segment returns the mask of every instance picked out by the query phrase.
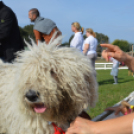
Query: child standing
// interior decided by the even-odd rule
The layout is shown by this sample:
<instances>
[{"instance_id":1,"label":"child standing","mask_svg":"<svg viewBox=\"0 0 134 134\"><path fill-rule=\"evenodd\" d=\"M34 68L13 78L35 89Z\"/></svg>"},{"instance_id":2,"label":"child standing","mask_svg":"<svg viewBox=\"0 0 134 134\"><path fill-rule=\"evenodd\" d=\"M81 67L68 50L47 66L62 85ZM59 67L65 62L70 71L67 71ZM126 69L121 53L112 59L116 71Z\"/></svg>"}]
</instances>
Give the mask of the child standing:
<instances>
[{"instance_id":1,"label":"child standing","mask_svg":"<svg viewBox=\"0 0 134 134\"><path fill-rule=\"evenodd\" d=\"M113 62L113 67L111 71L111 74L114 78L114 83L112 84L118 84L118 72L119 62L115 59L111 57L108 59Z\"/></svg>"}]
</instances>

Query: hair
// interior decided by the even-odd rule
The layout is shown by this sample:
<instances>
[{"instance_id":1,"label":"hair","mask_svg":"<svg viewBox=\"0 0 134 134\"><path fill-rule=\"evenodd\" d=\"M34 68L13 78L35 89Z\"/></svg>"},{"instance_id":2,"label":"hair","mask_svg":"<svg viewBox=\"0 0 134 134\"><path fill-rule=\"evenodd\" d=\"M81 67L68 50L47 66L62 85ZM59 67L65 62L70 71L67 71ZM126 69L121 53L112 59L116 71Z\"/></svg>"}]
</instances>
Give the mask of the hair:
<instances>
[{"instance_id":1,"label":"hair","mask_svg":"<svg viewBox=\"0 0 134 134\"><path fill-rule=\"evenodd\" d=\"M80 26L81 25L77 22L73 22L72 24L75 28L76 27L77 30L82 32L83 33L84 32L84 28Z\"/></svg>"},{"instance_id":2,"label":"hair","mask_svg":"<svg viewBox=\"0 0 134 134\"><path fill-rule=\"evenodd\" d=\"M94 36L95 37L96 37L96 33L92 30L94 29L89 28L85 30L87 31L85 32L87 32Z\"/></svg>"},{"instance_id":3,"label":"hair","mask_svg":"<svg viewBox=\"0 0 134 134\"><path fill-rule=\"evenodd\" d=\"M31 14L35 14L37 17L40 16L40 13L37 8L33 8L29 10L33 13Z\"/></svg>"}]
</instances>

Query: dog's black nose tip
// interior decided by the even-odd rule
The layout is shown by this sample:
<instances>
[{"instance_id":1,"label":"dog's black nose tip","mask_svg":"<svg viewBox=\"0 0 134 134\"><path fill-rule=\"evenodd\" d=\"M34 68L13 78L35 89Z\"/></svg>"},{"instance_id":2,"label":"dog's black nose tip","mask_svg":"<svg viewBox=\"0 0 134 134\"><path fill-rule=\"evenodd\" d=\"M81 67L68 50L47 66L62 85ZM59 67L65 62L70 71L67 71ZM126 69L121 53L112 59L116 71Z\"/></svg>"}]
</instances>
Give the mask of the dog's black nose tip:
<instances>
[{"instance_id":1,"label":"dog's black nose tip","mask_svg":"<svg viewBox=\"0 0 134 134\"><path fill-rule=\"evenodd\" d=\"M30 89L26 94L25 96L28 100L32 102L36 102L37 101L39 97L39 93L35 91Z\"/></svg>"}]
</instances>

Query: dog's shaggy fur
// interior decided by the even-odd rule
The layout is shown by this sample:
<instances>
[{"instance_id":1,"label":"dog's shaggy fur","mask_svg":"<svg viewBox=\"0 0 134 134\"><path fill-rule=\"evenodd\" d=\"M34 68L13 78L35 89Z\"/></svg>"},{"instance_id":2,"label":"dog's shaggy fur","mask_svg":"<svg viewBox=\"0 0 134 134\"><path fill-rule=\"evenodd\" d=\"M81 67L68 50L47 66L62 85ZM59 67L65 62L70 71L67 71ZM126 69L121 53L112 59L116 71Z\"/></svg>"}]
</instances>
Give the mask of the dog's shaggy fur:
<instances>
[{"instance_id":1,"label":"dog's shaggy fur","mask_svg":"<svg viewBox=\"0 0 134 134\"><path fill-rule=\"evenodd\" d=\"M57 38L47 46L45 43L39 43L39 45L33 44L32 46L28 45L29 50L23 52L19 52L14 64L1 63L0 66L0 133L6 132L6 134L53 134L54 130L51 124L48 123L48 121L54 122L59 125L67 124L68 121L76 118L83 110L95 105L97 98L97 84L94 73L94 69L92 68L89 60L82 54L73 48L59 47L55 44L60 44L62 36ZM38 102L31 102L26 98L26 94L31 90L38 93ZM34 109L34 104L37 103L43 104L46 109L44 113L36 113Z\"/></svg>"}]
</instances>

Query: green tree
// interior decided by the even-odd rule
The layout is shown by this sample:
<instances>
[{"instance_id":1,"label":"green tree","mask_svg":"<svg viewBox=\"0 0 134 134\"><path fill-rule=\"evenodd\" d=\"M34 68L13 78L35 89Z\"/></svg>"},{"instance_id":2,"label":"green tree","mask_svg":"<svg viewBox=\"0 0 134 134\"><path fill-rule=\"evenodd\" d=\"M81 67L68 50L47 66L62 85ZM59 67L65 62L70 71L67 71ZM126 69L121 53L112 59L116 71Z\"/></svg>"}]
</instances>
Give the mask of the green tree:
<instances>
[{"instance_id":1,"label":"green tree","mask_svg":"<svg viewBox=\"0 0 134 134\"><path fill-rule=\"evenodd\" d=\"M115 45L119 46L120 48L121 49L126 52L129 52L130 50L130 43L128 41L124 40L121 40L118 39L114 40L112 44Z\"/></svg>"},{"instance_id":2,"label":"green tree","mask_svg":"<svg viewBox=\"0 0 134 134\"><path fill-rule=\"evenodd\" d=\"M70 45L70 44L74 36L75 35L71 35L71 37L69 39L69 47Z\"/></svg>"},{"instance_id":3,"label":"green tree","mask_svg":"<svg viewBox=\"0 0 134 134\"><path fill-rule=\"evenodd\" d=\"M71 45L67 42L64 43L63 42L61 46L71 47L69 46Z\"/></svg>"},{"instance_id":4,"label":"green tree","mask_svg":"<svg viewBox=\"0 0 134 134\"><path fill-rule=\"evenodd\" d=\"M108 43L109 41L109 37L108 36L101 33L97 33L96 31L96 37L98 41L97 51L99 56L101 56L102 49L103 48L99 45L103 43Z\"/></svg>"},{"instance_id":5,"label":"green tree","mask_svg":"<svg viewBox=\"0 0 134 134\"><path fill-rule=\"evenodd\" d=\"M27 32L29 36L33 39L35 39L35 37L33 31L33 25L29 24L31 25L27 25L22 29Z\"/></svg>"},{"instance_id":6,"label":"green tree","mask_svg":"<svg viewBox=\"0 0 134 134\"><path fill-rule=\"evenodd\" d=\"M30 43L31 42L29 38L29 37L35 40L35 37L33 31L33 25L28 25L24 27L22 28L23 27L19 27L21 36L22 36L24 42L24 39Z\"/></svg>"}]
</instances>

